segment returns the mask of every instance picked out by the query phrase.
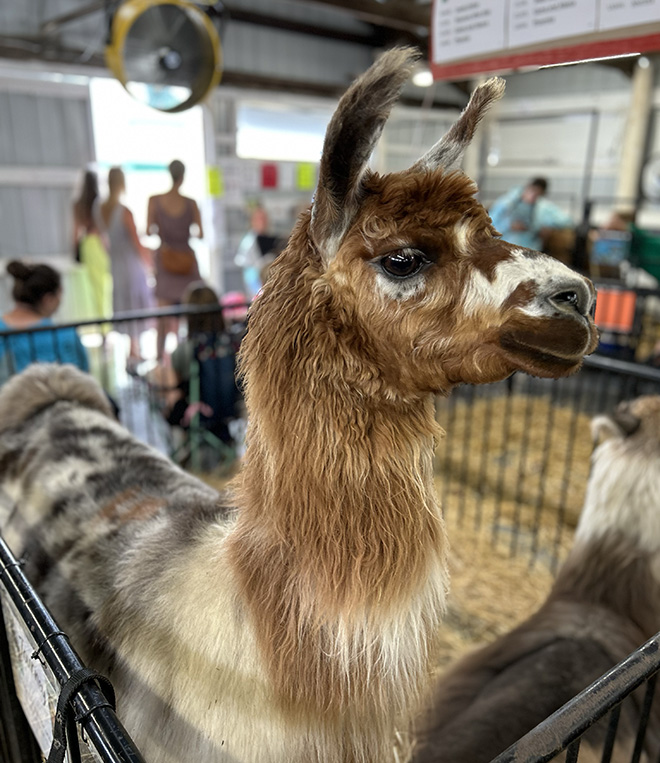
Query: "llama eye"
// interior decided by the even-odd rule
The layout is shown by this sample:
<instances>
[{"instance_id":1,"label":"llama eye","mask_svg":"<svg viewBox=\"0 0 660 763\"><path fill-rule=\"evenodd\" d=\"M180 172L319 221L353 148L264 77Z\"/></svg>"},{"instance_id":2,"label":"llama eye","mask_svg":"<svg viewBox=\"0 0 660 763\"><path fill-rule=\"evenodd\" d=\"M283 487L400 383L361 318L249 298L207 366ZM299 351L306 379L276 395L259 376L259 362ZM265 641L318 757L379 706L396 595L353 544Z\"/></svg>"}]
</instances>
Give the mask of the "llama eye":
<instances>
[{"instance_id":1,"label":"llama eye","mask_svg":"<svg viewBox=\"0 0 660 763\"><path fill-rule=\"evenodd\" d=\"M387 275L397 278L404 278L409 277L418 273L427 259L421 253L415 250L401 250L386 255L380 259L380 265Z\"/></svg>"}]
</instances>

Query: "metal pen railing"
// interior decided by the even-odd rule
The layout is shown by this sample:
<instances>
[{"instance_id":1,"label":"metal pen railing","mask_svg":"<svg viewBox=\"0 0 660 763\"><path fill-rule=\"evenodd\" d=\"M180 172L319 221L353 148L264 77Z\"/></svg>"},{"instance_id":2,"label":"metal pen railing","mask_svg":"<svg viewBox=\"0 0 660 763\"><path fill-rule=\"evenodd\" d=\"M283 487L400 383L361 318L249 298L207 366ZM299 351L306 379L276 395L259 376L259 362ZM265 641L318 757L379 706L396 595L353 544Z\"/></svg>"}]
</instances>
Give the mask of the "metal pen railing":
<instances>
[{"instance_id":1,"label":"metal pen railing","mask_svg":"<svg viewBox=\"0 0 660 763\"><path fill-rule=\"evenodd\" d=\"M18 562L4 541L0 536L0 581L8 597L34 641L36 648L32 658L37 659L50 670L59 685L63 686L86 667L69 642L68 638L60 629L23 573ZM91 744L105 763L145 763L143 758L119 720L104 694L92 680L82 684L72 698L72 704L78 724Z\"/></svg>"},{"instance_id":2,"label":"metal pen railing","mask_svg":"<svg viewBox=\"0 0 660 763\"><path fill-rule=\"evenodd\" d=\"M610 713L609 723L603 745L602 763L609 763L615 744L622 702L641 686L646 685L631 757L631 763L638 763L642 756L650 713L655 693L657 675L660 668L660 633L654 636L620 663L599 678L528 733L491 761L491 763L545 763L566 750L566 762L579 761L580 742L583 736L594 724Z\"/></svg>"}]
</instances>

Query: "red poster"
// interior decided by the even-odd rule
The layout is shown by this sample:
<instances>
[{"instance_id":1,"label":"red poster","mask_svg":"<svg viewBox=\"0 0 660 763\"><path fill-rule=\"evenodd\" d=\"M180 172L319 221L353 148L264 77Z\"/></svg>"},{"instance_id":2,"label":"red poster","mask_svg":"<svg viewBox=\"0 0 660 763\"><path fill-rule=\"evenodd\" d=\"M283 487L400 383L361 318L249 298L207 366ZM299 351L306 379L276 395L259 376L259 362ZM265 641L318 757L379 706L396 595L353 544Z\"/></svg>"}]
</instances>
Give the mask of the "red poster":
<instances>
[{"instance_id":1,"label":"red poster","mask_svg":"<svg viewBox=\"0 0 660 763\"><path fill-rule=\"evenodd\" d=\"M262 164L261 169L261 184L262 188L277 188L278 184L278 168L276 164Z\"/></svg>"}]
</instances>

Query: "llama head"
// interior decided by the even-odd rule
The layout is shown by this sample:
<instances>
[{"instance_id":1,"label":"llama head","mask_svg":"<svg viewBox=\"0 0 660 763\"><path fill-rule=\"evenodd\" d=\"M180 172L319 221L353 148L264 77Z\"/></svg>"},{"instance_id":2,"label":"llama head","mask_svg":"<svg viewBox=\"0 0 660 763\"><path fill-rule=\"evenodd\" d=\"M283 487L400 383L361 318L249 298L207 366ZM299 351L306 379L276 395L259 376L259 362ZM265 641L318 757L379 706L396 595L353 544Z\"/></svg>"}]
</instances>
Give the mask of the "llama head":
<instances>
[{"instance_id":1,"label":"llama head","mask_svg":"<svg viewBox=\"0 0 660 763\"><path fill-rule=\"evenodd\" d=\"M478 383L497 381L520 369L539 376L560 377L578 369L584 355L594 350L598 336L590 313L595 298L592 284L549 256L502 242L482 205L475 199L476 185L456 167L488 107L503 94L504 81L493 78L475 90L464 112L446 135L407 171L382 176L368 169L368 161L392 107L417 57L411 49L395 49L383 55L344 95L328 127L320 167L319 182L311 210L299 223L265 290L264 308L276 290L282 295L272 300L280 318L285 316L284 304L294 302L303 310L303 288L313 295L305 320L305 333L313 328L315 313L326 328L330 325L343 369L357 369L348 383L355 386L362 379L384 378L390 397L444 391L461 382Z\"/></svg>"},{"instance_id":2,"label":"llama head","mask_svg":"<svg viewBox=\"0 0 660 763\"><path fill-rule=\"evenodd\" d=\"M595 446L592 458L592 466L576 536L576 540L588 540L611 532L632 538L637 547L660 554L660 513L657 508L660 494L660 396L644 396L621 404L610 414L597 416L592 420L591 431Z\"/></svg>"}]
</instances>

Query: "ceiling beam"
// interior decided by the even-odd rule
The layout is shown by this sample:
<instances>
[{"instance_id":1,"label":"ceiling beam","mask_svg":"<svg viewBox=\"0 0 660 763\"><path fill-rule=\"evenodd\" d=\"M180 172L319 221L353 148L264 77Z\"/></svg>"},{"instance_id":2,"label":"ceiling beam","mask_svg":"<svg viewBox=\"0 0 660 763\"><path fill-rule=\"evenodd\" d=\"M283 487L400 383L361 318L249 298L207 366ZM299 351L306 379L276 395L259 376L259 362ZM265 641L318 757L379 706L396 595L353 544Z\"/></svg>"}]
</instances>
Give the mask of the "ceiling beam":
<instances>
[{"instance_id":1,"label":"ceiling beam","mask_svg":"<svg viewBox=\"0 0 660 763\"><path fill-rule=\"evenodd\" d=\"M252 73L235 71L223 71L220 86L235 87L244 90L258 90L292 94L309 95L337 100L343 95L350 83L341 84L323 83L286 78L281 78ZM462 106L453 102L435 100L429 108L461 110ZM401 105L419 107L423 105L423 99L403 96L397 101Z\"/></svg>"},{"instance_id":2,"label":"ceiling beam","mask_svg":"<svg viewBox=\"0 0 660 763\"><path fill-rule=\"evenodd\" d=\"M220 12L220 19L286 30L302 34L340 40L372 47L389 47L395 44L417 44L424 52L427 46L427 29L429 21L429 13L423 7L400 0L384 5L374 0L303 0L337 10L369 24L373 31L369 33L353 32L247 9L223 3ZM45 36L53 37L61 27L96 13L116 8L120 3L116 0L94 0L88 4L45 20L40 27L40 32Z\"/></svg>"},{"instance_id":3,"label":"ceiling beam","mask_svg":"<svg viewBox=\"0 0 660 763\"><path fill-rule=\"evenodd\" d=\"M227 13L229 22L233 21L286 30L303 34L322 37L360 44L372 47L379 47L384 43L381 36L375 33L367 33L361 34L308 23L301 22L270 14L265 14L225 4L224 9Z\"/></svg>"},{"instance_id":4,"label":"ceiling beam","mask_svg":"<svg viewBox=\"0 0 660 763\"><path fill-rule=\"evenodd\" d=\"M97 0L89 4L46 20L41 25L41 31L47 34L55 32L62 26L103 10L109 5L113 5L105 0Z\"/></svg>"},{"instance_id":5,"label":"ceiling beam","mask_svg":"<svg viewBox=\"0 0 660 763\"><path fill-rule=\"evenodd\" d=\"M258 90L292 94L309 95L336 100L344 93L349 83L339 83L335 84L269 76L257 73L225 70L222 75L220 86L234 87L246 90ZM17 36L0 35L0 58L19 60L38 60L54 64L62 63L67 64L80 65L85 52L81 49L66 48L54 42L45 43L41 37ZM104 56L98 52L89 57L85 57L84 66L107 70ZM419 107L424 101L420 98L404 97L399 100L400 105ZM431 108L440 108L457 109L461 107L455 103L436 100L431 104Z\"/></svg>"},{"instance_id":6,"label":"ceiling beam","mask_svg":"<svg viewBox=\"0 0 660 763\"><path fill-rule=\"evenodd\" d=\"M83 50L65 47L53 40L46 40L40 35L36 36L20 35L0 35L0 58L5 58L19 60L35 60L58 64L59 63L89 66L99 68L106 68L105 59L102 53L94 53L90 55Z\"/></svg>"},{"instance_id":7,"label":"ceiling beam","mask_svg":"<svg viewBox=\"0 0 660 763\"><path fill-rule=\"evenodd\" d=\"M410 0L393 0L387 3L382 3L375 0L295 0L309 6L314 4L332 8L338 11L347 13L354 18L368 23L409 33L416 37L427 36L430 24L431 7L416 4Z\"/></svg>"}]
</instances>

